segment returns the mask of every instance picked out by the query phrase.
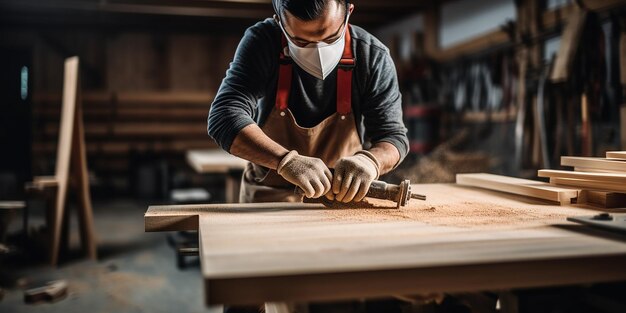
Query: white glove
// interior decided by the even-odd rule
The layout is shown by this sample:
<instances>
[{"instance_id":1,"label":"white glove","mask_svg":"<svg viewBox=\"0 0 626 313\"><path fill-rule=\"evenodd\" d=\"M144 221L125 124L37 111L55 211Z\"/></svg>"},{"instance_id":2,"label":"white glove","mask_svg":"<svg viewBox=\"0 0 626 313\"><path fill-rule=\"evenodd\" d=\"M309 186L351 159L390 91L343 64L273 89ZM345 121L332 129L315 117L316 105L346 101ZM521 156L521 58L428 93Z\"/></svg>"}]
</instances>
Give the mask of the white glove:
<instances>
[{"instance_id":1,"label":"white glove","mask_svg":"<svg viewBox=\"0 0 626 313\"><path fill-rule=\"evenodd\" d=\"M297 151L293 150L283 157L277 168L277 173L285 179L303 190L307 198L318 198L330 191L331 185L332 173L321 159L299 155Z\"/></svg>"},{"instance_id":2,"label":"white glove","mask_svg":"<svg viewBox=\"0 0 626 313\"><path fill-rule=\"evenodd\" d=\"M332 187L332 191L325 195L330 199L346 203L353 201L357 202L362 200L367 193L373 180L379 178L379 162L371 152L363 150L351 156L340 159L335 163Z\"/></svg>"}]
</instances>

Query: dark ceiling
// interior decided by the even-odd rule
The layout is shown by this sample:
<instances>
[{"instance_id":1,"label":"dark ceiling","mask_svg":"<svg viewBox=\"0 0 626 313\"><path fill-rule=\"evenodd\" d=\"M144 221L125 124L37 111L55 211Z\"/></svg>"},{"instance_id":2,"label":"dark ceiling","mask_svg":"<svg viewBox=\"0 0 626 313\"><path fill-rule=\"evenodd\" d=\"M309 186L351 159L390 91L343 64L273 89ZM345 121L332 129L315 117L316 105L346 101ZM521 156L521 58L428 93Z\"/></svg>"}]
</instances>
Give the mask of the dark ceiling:
<instances>
[{"instance_id":1,"label":"dark ceiling","mask_svg":"<svg viewBox=\"0 0 626 313\"><path fill-rule=\"evenodd\" d=\"M23 27L92 27L115 28L186 29L233 31L240 31L257 21L273 15L271 0L0 0L0 24L6 27L16 26ZM424 9L435 0L353 0L355 12L350 21L354 24L371 27L380 26Z\"/></svg>"}]
</instances>

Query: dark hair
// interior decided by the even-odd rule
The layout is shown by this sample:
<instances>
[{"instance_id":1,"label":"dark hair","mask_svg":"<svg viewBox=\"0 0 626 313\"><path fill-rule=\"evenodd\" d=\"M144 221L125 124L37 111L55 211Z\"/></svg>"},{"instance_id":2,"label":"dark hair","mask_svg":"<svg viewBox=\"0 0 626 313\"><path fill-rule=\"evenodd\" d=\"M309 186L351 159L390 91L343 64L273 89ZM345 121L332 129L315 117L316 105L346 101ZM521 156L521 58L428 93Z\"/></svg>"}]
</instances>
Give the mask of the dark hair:
<instances>
[{"instance_id":1,"label":"dark hair","mask_svg":"<svg viewBox=\"0 0 626 313\"><path fill-rule=\"evenodd\" d=\"M347 10L347 0L281 0L276 8L279 15L283 13L285 10L288 11L297 18L301 20L308 21L313 20L321 16L327 6L331 1L335 1L341 5Z\"/></svg>"}]
</instances>

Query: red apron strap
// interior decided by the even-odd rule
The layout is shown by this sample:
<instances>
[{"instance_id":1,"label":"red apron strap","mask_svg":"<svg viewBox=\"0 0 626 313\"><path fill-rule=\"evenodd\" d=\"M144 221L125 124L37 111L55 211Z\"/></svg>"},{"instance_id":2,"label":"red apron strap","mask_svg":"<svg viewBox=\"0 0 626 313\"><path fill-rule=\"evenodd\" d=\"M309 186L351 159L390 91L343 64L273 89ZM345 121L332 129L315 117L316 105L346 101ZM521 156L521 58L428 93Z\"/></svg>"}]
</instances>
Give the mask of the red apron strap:
<instances>
[{"instance_id":1,"label":"red apron strap","mask_svg":"<svg viewBox=\"0 0 626 313\"><path fill-rule=\"evenodd\" d=\"M281 49L279 63L279 72L276 97L275 104L275 108L282 111L287 109L288 105L289 94L291 86L292 74L292 64L290 58L286 56L284 52L287 46L287 41L283 34L281 38Z\"/></svg>"},{"instance_id":2,"label":"red apron strap","mask_svg":"<svg viewBox=\"0 0 626 313\"><path fill-rule=\"evenodd\" d=\"M352 74L355 62L351 44L350 25L348 25L345 36L345 45L342 57L338 66L337 79L337 112L342 115L350 114L351 109Z\"/></svg>"}]
</instances>

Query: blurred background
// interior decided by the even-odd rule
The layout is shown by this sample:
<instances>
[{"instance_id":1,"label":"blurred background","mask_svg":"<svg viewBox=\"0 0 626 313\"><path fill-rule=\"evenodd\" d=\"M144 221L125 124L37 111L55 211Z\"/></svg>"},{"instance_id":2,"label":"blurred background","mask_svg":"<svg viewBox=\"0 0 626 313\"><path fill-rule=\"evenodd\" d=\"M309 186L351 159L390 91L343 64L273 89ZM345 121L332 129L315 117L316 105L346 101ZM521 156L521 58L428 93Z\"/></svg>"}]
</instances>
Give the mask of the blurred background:
<instances>
[{"instance_id":1,"label":"blurred background","mask_svg":"<svg viewBox=\"0 0 626 313\"><path fill-rule=\"evenodd\" d=\"M232 202L241 174L241 164L226 157L213 167L203 168L192 160L204 157L191 152L218 153L216 144L206 134L206 120L209 108L245 28L274 14L269 0L0 0L0 200L23 201L29 197L23 186L41 176L54 175L58 161L65 59L76 55L80 59L78 97L82 105L88 183L93 202L100 263L81 263L69 253L61 254L62 259L78 261L78 271L115 272L125 265L145 275L174 266L175 254L163 247L162 235L144 235L142 215L149 203ZM558 168L561 155L602 156L609 150L626 150L626 101L623 87L626 82L626 2L618 0L443 0L352 0L356 8L350 22L368 30L388 46L395 63L403 97L404 116L412 151L400 168L383 178L393 183L408 178L414 183L452 183L456 173L487 172L534 179L538 168ZM0 242L17 242L43 231L35 225L46 220L45 200L27 200L30 221L21 222L19 213L5 226ZM175 304L200 310L202 304L193 290L201 285L198 279L191 286L174 269L169 277L150 285L166 290L178 286L192 302L181 300ZM64 272L41 270L41 275L26 282L41 281L59 276L74 277L69 266ZM21 306L21 295L8 293L5 303L16 312L30 308ZM24 276L18 270L5 280L4 288L14 288ZM102 286L92 278L86 278L73 288L87 294L84 288ZM125 310L149 296L142 293L115 308ZM121 277L143 287L143 276ZM70 247L78 241L78 234L70 233ZM159 259L146 251L158 251ZM94 298L84 303L98 303ZM155 304L154 311L164 310Z\"/></svg>"},{"instance_id":2,"label":"blurred background","mask_svg":"<svg viewBox=\"0 0 626 313\"><path fill-rule=\"evenodd\" d=\"M569 45L572 56L571 74L560 81L547 80L540 89L542 75L550 71L561 44L561 34L570 11L579 4L564 0L535 1L532 8L526 11L527 1L484 0L478 1L396 1L358 0L352 22L371 32L389 47L396 65L403 95L404 115L411 142L411 155L403 166L417 169L414 181L435 182L453 182L454 171L479 170L531 178L536 168L556 166L559 155L602 155L604 151L620 149L620 36L623 24L621 1L582 1L586 10L591 10L577 45ZM244 30L256 22L272 15L270 0L228 1L42 1L21 1L1 1L0 25L3 67L3 103L20 102L7 116L14 113L21 121L3 125L17 146L9 157L20 164L21 178L49 173L54 169L59 120L64 57L79 56L86 143L93 194L139 195L146 197L167 197L171 189L182 185L200 183L213 189L206 177L196 177L183 158L187 150L216 148L206 133L206 114ZM583 96L588 99L589 131L583 134L581 103ZM419 164L424 156L445 168L429 168L422 173ZM537 96L541 88L544 99L541 112L537 112Z\"/></svg>"}]
</instances>

